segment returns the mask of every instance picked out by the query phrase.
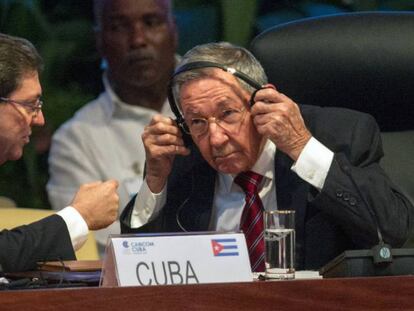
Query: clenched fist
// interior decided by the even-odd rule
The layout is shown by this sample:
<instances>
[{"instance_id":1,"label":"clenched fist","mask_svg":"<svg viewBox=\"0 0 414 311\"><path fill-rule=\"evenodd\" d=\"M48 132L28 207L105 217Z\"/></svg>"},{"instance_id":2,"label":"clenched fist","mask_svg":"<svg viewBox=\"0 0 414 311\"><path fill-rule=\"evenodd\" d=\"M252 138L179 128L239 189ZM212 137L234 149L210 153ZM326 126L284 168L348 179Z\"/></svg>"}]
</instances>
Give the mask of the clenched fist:
<instances>
[{"instance_id":1,"label":"clenched fist","mask_svg":"<svg viewBox=\"0 0 414 311\"><path fill-rule=\"evenodd\" d=\"M84 184L80 187L71 204L81 215L86 222L90 230L96 230L104 228L113 223L117 219L119 204L119 198L117 192L118 182L114 180L109 180L105 182L96 182Z\"/></svg>"}]
</instances>

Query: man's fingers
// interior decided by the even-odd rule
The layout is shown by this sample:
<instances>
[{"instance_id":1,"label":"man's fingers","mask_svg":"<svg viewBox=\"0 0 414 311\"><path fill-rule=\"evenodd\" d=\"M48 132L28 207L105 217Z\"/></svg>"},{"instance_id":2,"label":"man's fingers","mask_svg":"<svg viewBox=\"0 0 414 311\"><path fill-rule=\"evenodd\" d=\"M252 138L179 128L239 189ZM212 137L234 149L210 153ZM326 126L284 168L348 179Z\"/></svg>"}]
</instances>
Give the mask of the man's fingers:
<instances>
[{"instance_id":1,"label":"man's fingers","mask_svg":"<svg viewBox=\"0 0 414 311\"><path fill-rule=\"evenodd\" d=\"M183 146L184 144L184 142L182 138L172 134L164 134L162 135L154 135L153 140L154 143L158 145L174 145Z\"/></svg>"},{"instance_id":2,"label":"man's fingers","mask_svg":"<svg viewBox=\"0 0 414 311\"><path fill-rule=\"evenodd\" d=\"M81 187L86 188L93 188L98 186L103 183L102 182L102 181L92 181L94 182L85 183L81 185Z\"/></svg>"},{"instance_id":3,"label":"man's fingers","mask_svg":"<svg viewBox=\"0 0 414 311\"><path fill-rule=\"evenodd\" d=\"M176 145L174 149L175 154L180 155L186 156L190 154L190 150L184 146L178 146Z\"/></svg>"},{"instance_id":4,"label":"man's fingers","mask_svg":"<svg viewBox=\"0 0 414 311\"><path fill-rule=\"evenodd\" d=\"M102 184L108 185L110 187L117 189L119 185L119 182L118 181L114 179L111 179L106 181Z\"/></svg>"},{"instance_id":5,"label":"man's fingers","mask_svg":"<svg viewBox=\"0 0 414 311\"><path fill-rule=\"evenodd\" d=\"M257 91L255 95L254 100L256 102L262 101L263 102L271 102L276 103L285 100L285 98L282 93L279 93L275 88L271 88L269 87L267 88L263 88Z\"/></svg>"},{"instance_id":6,"label":"man's fingers","mask_svg":"<svg viewBox=\"0 0 414 311\"><path fill-rule=\"evenodd\" d=\"M144 131L151 135L160 135L166 133L181 137L182 135L181 131L177 126L164 123L156 123L145 127Z\"/></svg>"},{"instance_id":7,"label":"man's fingers","mask_svg":"<svg viewBox=\"0 0 414 311\"><path fill-rule=\"evenodd\" d=\"M158 123L164 123L170 125L176 125L176 122L172 119L170 117L166 117L160 114L157 114L153 116L149 124L150 125L152 125Z\"/></svg>"}]
</instances>

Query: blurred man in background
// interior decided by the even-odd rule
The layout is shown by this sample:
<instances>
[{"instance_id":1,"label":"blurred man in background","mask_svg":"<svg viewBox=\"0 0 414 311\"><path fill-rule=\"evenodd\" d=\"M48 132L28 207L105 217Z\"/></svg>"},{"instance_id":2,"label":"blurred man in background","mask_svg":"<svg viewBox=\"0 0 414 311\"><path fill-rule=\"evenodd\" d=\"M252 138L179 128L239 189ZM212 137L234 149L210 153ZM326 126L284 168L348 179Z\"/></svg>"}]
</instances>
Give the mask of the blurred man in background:
<instances>
[{"instance_id":1,"label":"blurred man in background","mask_svg":"<svg viewBox=\"0 0 414 311\"><path fill-rule=\"evenodd\" d=\"M167 85L176 63L175 53L178 41L175 22L172 13L171 0L95 0L94 5L96 41L98 50L102 58L105 69L103 76L104 92L95 100L89 103L77 112L75 116L61 127L54 135L49 160L50 179L47 186L50 201L54 209L58 209L69 202L79 184L95 180L116 179L119 183L120 206L125 206L142 182L145 157L144 148L139 138L145 126L157 112L167 116L171 114L167 100ZM119 223L115 222L110 228L97 232L96 237L102 251L109 233L119 233ZM148 217L143 210L140 216L144 224Z\"/></svg>"},{"instance_id":2,"label":"blurred man in background","mask_svg":"<svg viewBox=\"0 0 414 311\"><path fill-rule=\"evenodd\" d=\"M116 190L118 183L113 180L105 182L98 182L82 185L75 195L68 203L66 207L55 215L50 216L29 225L16 228L12 230L4 230L0 232L0 271L21 271L35 268L38 261L76 259L74 251L80 248L86 240L88 233L88 229L95 230L103 228L109 225L116 219L118 206L118 197ZM9 160L18 160L23 155L23 147L29 142L33 126L43 126L45 122L42 110L42 90L39 80L39 73L42 67L42 61L38 53L31 43L24 39L0 34L0 165Z\"/></svg>"}]
</instances>

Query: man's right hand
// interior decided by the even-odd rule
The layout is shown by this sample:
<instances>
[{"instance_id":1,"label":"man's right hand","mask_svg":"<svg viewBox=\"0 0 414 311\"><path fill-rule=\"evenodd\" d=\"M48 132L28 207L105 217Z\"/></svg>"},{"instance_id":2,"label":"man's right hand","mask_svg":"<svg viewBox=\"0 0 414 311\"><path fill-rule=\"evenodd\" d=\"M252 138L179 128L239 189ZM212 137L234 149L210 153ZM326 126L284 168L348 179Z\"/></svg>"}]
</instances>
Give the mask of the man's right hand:
<instances>
[{"instance_id":1,"label":"man's right hand","mask_svg":"<svg viewBox=\"0 0 414 311\"><path fill-rule=\"evenodd\" d=\"M90 230L96 230L104 228L113 223L117 219L119 204L119 197L116 191L119 183L115 180L109 180L105 182L94 182L81 185L71 204L82 216L87 224Z\"/></svg>"},{"instance_id":2,"label":"man's right hand","mask_svg":"<svg viewBox=\"0 0 414 311\"><path fill-rule=\"evenodd\" d=\"M142 139L146 153L146 179L149 189L154 193L159 193L163 188L171 171L175 155L188 155L191 151L185 147L181 132L174 121L170 118L159 115L155 115L148 126L146 126L142 135Z\"/></svg>"}]
</instances>

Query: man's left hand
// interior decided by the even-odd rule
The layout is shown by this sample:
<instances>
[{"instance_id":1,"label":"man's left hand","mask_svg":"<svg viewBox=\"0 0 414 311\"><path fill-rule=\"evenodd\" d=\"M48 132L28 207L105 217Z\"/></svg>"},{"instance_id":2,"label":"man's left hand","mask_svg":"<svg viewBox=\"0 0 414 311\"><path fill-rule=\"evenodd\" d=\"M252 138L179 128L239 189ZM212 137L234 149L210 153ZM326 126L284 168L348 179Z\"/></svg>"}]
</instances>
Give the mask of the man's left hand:
<instances>
[{"instance_id":1,"label":"man's left hand","mask_svg":"<svg viewBox=\"0 0 414 311\"><path fill-rule=\"evenodd\" d=\"M255 125L259 133L267 137L274 142L278 149L290 156L295 161L296 161L306 144L310 139L312 135L307 128L301 115L298 105L287 96L279 92L272 85L266 85L266 88L257 91L254 99L255 103L251 109L251 113Z\"/></svg>"}]
</instances>

